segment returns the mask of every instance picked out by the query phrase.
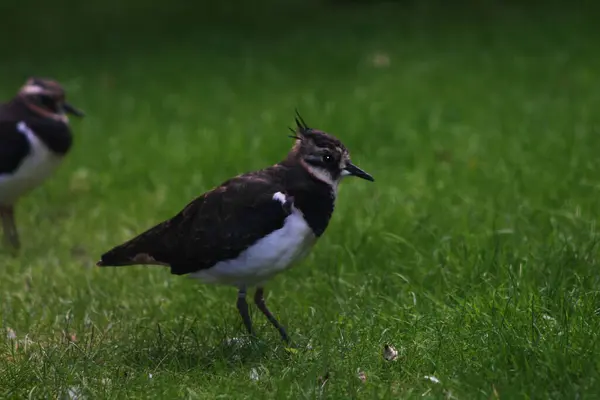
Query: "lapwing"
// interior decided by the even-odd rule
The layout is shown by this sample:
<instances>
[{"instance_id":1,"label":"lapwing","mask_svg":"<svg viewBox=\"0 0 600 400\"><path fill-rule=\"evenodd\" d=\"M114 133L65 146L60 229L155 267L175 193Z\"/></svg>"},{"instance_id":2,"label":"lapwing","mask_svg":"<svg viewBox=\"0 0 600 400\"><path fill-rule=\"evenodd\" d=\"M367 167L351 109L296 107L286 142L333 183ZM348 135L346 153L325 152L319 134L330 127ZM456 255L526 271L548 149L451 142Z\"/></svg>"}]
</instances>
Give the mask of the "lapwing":
<instances>
[{"instance_id":1,"label":"lapwing","mask_svg":"<svg viewBox=\"0 0 600 400\"><path fill-rule=\"evenodd\" d=\"M0 105L0 218L2 222L5 242L16 250L21 246L15 222L14 209L16 202L24 195L41 184L50 177L69 151L73 141L67 114L71 114L79 117L84 116L83 112L65 101L65 91L58 81L42 78L29 78L21 88L16 96L6 103Z\"/></svg>"},{"instance_id":2,"label":"lapwing","mask_svg":"<svg viewBox=\"0 0 600 400\"><path fill-rule=\"evenodd\" d=\"M270 167L236 176L193 200L178 214L103 254L97 266L160 265L169 267L172 274L187 275L209 284L231 285L238 289L237 308L249 335L255 336L246 299L247 290L255 288L254 303L278 331L284 341L289 341L287 332L265 305L264 285L277 274L289 268L304 257L326 230L333 212L339 183L345 176L355 176L374 182L373 177L352 163L349 152L343 143L331 134L308 127L297 113L296 128L292 130L295 143L285 159Z\"/></svg>"}]
</instances>

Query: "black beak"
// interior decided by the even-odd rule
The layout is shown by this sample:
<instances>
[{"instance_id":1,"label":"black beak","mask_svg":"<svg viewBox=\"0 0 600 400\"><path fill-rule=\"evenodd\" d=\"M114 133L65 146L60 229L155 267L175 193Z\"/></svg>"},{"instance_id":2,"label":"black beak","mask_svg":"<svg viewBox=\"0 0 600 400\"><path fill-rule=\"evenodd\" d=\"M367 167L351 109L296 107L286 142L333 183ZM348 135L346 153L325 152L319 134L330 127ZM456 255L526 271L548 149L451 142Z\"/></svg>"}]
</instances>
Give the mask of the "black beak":
<instances>
[{"instance_id":1,"label":"black beak","mask_svg":"<svg viewBox=\"0 0 600 400\"><path fill-rule=\"evenodd\" d=\"M74 115L78 117L82 117L86 114L84 112L76 108L70 104L65 102L63 105L65 112Z\"/></svg>"},{"instance_id":2,"label":"black beak","mask_svg":"<svg viewBox=\"0 0 600 400\"><path fill-rule=\"evenodd\" d=\"M349 175L355 176L369 181L374 181L374 178L369 174L350 162L348 162L345 168L345 170L348 174Z\"/></svg>"}]
</instances>

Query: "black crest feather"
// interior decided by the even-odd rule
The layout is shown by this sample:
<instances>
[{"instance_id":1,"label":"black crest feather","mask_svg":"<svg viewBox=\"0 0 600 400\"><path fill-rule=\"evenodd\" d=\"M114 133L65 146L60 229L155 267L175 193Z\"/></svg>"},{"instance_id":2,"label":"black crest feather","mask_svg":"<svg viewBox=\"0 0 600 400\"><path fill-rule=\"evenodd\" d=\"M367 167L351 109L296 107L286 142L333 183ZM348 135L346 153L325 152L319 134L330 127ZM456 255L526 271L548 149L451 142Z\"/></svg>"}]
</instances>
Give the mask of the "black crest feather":
<instances>
[{"instance_id":1,"label":"black crest feather","mask_svg":"<svg viewBox=\"0 0 600 400\"><path fill-rule=\"evenodd\" d=\"M297 135L295 130L290 127L287 128L294 134L292 135L288 135L288 137L293 138L298 140L302 140L302 138Z\"/></svg>"},{"instance_id":2,"label":"black crest feather","mask_svg":"<svg viewBox=\"0 0 600 400\"><path fill-rule=\"evenodd\" d=\"M299 113L297 109L295 109L296 115L295 119L297 127L301 130L299 131L305 131L310 130L310 129L303 119Z\"/></svg>"}]
</instances>

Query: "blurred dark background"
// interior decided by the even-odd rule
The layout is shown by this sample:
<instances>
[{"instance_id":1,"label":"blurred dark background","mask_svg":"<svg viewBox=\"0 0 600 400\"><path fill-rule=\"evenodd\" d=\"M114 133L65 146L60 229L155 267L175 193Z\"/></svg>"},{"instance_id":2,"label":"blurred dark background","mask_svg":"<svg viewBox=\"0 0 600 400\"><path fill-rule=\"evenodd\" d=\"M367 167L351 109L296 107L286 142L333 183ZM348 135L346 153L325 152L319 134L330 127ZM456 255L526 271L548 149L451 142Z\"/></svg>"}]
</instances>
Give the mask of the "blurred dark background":
<instances>
[{"instance_id":1,"label":"blurred dark background","mask_svg":"<svg viewBox=\"0 0 600 400\"><path fill-rule=\"evenodd\" d=\"M285 1L265 0L254 2L232 1L168 1L154 2L139 0L92 0L88 1L66 0L60 1L26 0L22 1L3 1L0 7L1 50L4 63L16 56L33 59L50 56L58 57L64 51L78 51L83 56L90 57L121 48L132 52L132 46L138 46L140 51L168 44L172 41L208 41L220 38L226 41L229 35L242 32L246 40L272 38L282 35L298 34L305 30L329 25L332 30L342 29L349 24L357 27L356 37L367 36L374 30L381 30L383 25L391 31L407 33L416 29L431 30L432 35L439 30L463 31L476 28L481 31L471 30L472 35L485 35L491 22L513 18L529 20L532 26L551 24L556 20L576 14L581 23L591 25L598 14L596 2L489 0L465 0L455 1L431 0L289 0ZM548 37L549 41L561 39L558 37Z\"/></svg>"}]
</instances>

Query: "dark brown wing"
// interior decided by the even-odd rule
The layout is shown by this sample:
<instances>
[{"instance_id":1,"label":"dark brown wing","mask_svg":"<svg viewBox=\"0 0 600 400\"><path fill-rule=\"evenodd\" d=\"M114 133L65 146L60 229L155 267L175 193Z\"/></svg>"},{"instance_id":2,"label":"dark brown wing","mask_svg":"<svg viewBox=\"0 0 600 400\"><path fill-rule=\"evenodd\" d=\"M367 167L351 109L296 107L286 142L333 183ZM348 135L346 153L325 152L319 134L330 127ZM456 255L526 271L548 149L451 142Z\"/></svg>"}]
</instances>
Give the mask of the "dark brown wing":
<instances>
[{"instance_id":1,"label":"dark brown wing","mask_svg":"<svg viewBox=\"0 0 600 400\"><path fill-rule=\"evenodd\" d=\"M15 172L23 160L30 153L30 145L25 135L18 130L16 123L9 121L0 121L0 175L5 174L9 174Z\"/></svg>"},{"instance_id":2,"label":"dark brown wing","mask_svg":"<svg viewBox=\"0 0 600 400\"><path fill-rule=\"evenodd\" d=\"M222 260L235 258L244 250L264 236L282 227L290 209L289 205L273 199L274 194L282 189L259 176L245 175L231 180L212 191L208 192L189 203L182 211L172 218L159 224L125 243L112 249L102 256L99 266L117 266L142 264L170 265L172 274L185 274L208 268Z\"/></svg>"}]
</instances>

